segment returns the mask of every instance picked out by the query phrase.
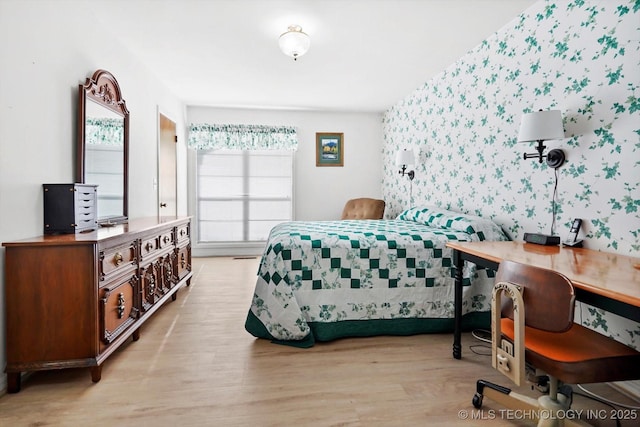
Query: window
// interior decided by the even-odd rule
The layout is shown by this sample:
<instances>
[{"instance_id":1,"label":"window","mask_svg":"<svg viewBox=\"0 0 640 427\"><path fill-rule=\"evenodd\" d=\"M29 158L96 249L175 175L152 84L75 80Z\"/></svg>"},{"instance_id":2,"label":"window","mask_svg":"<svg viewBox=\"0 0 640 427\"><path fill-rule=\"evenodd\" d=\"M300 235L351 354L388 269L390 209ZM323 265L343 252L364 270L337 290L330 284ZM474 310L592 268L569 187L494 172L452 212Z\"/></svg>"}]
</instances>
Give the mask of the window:
<instances>
[{"instance_id":1,"label":"window","mask_svg":"<svg viewBox=\"0 0 640 427\"><path fill-rule=\"evenodd\" d=\"M196 217L199 243L226 242L262 242L267 240L270 231L275 225L292 219L292 202L293 150L258 150L218 149L218 150L196 150Z\"/></svg>"}]
</instances>

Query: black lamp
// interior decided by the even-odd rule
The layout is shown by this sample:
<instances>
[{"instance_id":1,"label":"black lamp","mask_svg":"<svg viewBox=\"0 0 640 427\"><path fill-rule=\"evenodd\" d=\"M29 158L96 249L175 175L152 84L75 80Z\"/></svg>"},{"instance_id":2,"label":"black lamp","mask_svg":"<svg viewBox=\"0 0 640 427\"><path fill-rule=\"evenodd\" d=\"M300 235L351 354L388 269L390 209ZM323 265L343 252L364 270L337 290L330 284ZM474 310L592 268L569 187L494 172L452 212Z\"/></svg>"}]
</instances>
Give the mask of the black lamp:
<instances>
[{"instance_id":1,"label":"black lamp","mask_svg":"<svg viewBox=\"0 0 640 427\"><path fill-rule=\"evenodd\" d=\"M536 112L527 113L522 116L518 138L518 142L524 142L537 141L536 153L525 153L523 159L538 158L540 164L546 156L547 166L556 169L561 167L565 161L565 153L560 149L556 149L550 150L548 154L544 154L545 147L544 140L554 140L564 138L564 132L561 113L560 110L551 110L545 111L541 110Z\"/></svg>"}]
</instances>

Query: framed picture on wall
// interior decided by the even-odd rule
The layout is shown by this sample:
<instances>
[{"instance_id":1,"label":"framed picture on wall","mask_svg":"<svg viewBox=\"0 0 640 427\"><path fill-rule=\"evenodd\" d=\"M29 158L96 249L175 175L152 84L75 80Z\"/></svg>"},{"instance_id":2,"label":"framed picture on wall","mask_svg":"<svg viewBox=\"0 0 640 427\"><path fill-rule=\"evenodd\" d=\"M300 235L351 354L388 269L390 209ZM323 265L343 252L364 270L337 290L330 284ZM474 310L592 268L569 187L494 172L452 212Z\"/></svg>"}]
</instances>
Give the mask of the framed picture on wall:
<instances>
[{"instance_id":1,"label":"framed picture on wall","mask_svg":"<svg viewBox=\"0 0 640 427\"><path fill-rule=\"evenodd\" d=\"M344 146L344 142L343 133L316 133L316 167L325 166L343 166Z\"/></svg>"}]
</instances>

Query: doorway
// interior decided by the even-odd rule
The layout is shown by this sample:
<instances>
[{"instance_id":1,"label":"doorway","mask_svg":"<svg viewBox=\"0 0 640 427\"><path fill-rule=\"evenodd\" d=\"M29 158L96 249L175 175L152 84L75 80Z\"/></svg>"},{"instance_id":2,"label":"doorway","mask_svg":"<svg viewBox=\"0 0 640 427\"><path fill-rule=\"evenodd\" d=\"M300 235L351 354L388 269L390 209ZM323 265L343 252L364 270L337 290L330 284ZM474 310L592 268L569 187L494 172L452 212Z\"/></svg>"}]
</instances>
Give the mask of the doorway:
<instances>
[{"instance_id":1,"label":"doorway","mask_svg":"<svg viewBox=\"0 0 640 427\"><path fill-rule=\"evenodd\" d=\"M176 151L177 141L176 124L164 115L159 113L159 172L158 195L159 205L158 212L160 216L177 216L177 170Z\"/></svg>"}]
</instances>

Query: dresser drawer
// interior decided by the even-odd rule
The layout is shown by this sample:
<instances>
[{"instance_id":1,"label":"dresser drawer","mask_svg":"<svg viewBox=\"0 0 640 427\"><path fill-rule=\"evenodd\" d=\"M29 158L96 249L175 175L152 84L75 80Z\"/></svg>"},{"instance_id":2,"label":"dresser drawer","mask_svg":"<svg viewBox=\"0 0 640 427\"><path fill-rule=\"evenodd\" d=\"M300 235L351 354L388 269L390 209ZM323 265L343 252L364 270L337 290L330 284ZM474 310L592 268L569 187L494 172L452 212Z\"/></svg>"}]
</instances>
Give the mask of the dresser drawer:
<instances>
[{"instance_id":1,"label":"dresser drawer","mask_svg":"<svg viewBox=\"0 0 640 427\"><path fill-rule=\"evenodd\" d=\"M106 248L100 251L99 266L100 280L104 282L109 281L110 278L117 275L123 274L128 270L133 270L137 267L136 250L136 246L135 242L132 242L125 246L121 246L114 248Z\"/></svg>"},{"instance_id":2,"label":"dresser drawer","mask_svg":"<svg viewBox=\"0 0 640 427\"><path fill-rule=\"evenodd\" d=\"M159 243L160 249L164 249L175 245L175 238L174 236L173 229L170 230L168 230L162 234L159 238Z\"/></svg>"},{"instance_id":3,"label":"dresser drawer","mask_svg":"<svg viewBox=\"0 0 640 427\"><path fill-rule=\"evenodd\" d=\"M142 259L148 259L153 256L155 256L156 252L169 248L173 246L175 241L174 234L172 230L165 230L159 235L144 238L141 242L141 253Z\"/></svg>"},{"instance_id":4,"label":"dresser drawer","mask_svg":"<svg viewBox=\"0 0 640 427\"><path fill-rule=\"evenodd\" d=\"M190 224L188 223L177 227L176 235L177 241L178 243L182 242L187 241L190 239Z\"/></svg>"},{"instance_id":5,"label":"dresser drawer","mask_svg":"<svg viewBox=\"0 0 640 427\"><path fill-rule=\"evenodd\" d=\"M189 243L180 246L177 251L176 264L176 272L178 280L180 280L188 274L191 270L191 245Z\"/></svg>"},{"instance_id":6,"label":"dresser drawer","mask_svg":"<svg viewBox=\"0 0 640 427\"><path fill-rule=\"evenodd\" d=\"M160 240L158 236L153 237L144 239L141 242L141 255L143 259L151 255L152 255L160 249Z\"/></svg>"},{"instance_id":7,"label":"dresser drawer","mask_svg":"<svg viewBox=\"0 0 640 427\"><path fill-rule=\"evenodd\" d=\"M163 279L162 264L160 260L155 261L141 266L140 271L140 291L141 303L140 305L141 313L144 313L150 309L155 303L159 301L163 294L162 277Z\"/></svg>"},{"instance_id":8,"label":"dresser drawer","mask_svg":"<svg viewBox=\"0 0 640 427\"><path fill-rule=\"evenodd\" d=\"M103 344L109 344L134 323L138 316L138 311L134 306L134 299L136 287L138 281L137 276L134 275L125 277L99 289L99 296L100 318L99 316L101 340Z\"/></svg>"},{"instance_id":9,"label":"dresser drawer","mask_svg":"<svg viewBox=\"0 0 640 427\"><path fill-rule=\"evenodd\" d=\"M174 267L175 263L176 255L175 251L171 251L165 255L158 261L161 269L162 279L160 283L160 290L162 294L166 293L169 290L179 281L175 273L175 269Z\"/></svg>"}]
</instances>

